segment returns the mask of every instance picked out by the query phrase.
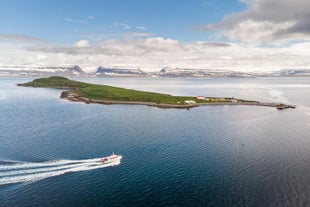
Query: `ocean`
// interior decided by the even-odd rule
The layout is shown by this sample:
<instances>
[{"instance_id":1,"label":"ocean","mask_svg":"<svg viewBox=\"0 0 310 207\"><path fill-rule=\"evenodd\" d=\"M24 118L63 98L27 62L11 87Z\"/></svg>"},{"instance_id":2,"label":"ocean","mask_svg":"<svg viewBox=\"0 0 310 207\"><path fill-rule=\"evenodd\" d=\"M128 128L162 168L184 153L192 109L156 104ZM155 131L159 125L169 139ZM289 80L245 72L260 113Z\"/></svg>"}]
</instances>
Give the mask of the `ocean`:
<instances>
[{"instance_id":1,"label":"ocean","mask_svg":"<svg viewBox=\"0 0 310 207\"><path fill-rule=\"evenodd\" d=\"M289 109L281 111L271 107L251 106L206 106L189 109L163 109L145 106L123 105L107 105L75 103L60 99L61 90L42 88L17 87L16 84L29 81L33 78L0 78L0 206L175 206L310 206L310 78L297 77L293 78L126 78L91 78L78 80L141 90L168 93L174 95L234 97L260 101L281 102L297 105L297 109ZM110 155L112 151L123 156L121 164L116 166L88 166L101 157Z\"/></svg>"}]
</instances>

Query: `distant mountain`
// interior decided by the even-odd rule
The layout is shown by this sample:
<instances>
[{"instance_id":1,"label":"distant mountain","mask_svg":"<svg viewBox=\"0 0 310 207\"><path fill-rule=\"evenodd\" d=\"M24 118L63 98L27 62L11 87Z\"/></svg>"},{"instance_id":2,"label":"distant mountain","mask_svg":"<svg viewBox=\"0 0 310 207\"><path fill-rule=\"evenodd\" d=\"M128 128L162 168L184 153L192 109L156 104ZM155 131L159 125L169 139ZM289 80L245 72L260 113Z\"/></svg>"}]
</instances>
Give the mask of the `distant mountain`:
<instances>
[{"instance_id":1,"label":"distant mountain","mask_svg":"<svg viewBox=\"0 0 310 207\"><path fill-rule=\"evenodd\" d=\"M157 75L161 77L250 77L254 76L251 73L239 72L232 71L226 70L204 69L193 69L179 68L175 68L165 67L161 69L159 73L155 73L152 75Z\"/></svg>"},{"instance_id":2,"label":"distant mountain","mask_svg":"<svg viewBox=\"0 0 310 207\"><path fill-rule=\"evenodd\" d=\"M105 68L101 66L99 66L94 74L97 76L146 76L147 74L148 73L141 71L143 70L137 69L119 69Z\"/></svg>"},{"instance_id":3,"label":"distant mountain","mask_svg":"<svg viewBox=\"0 0 310 207\"><path fill-rule=\"evenodd\" d=\"M275 71L264 73L260 73L260 76L275 77L287 77L285 76L291 77L295 77L302 76L309 77L310 75L310 69L282 69L284 70Z\"/></svg>"},{"instance_id":4,"label":"distant mountain","mask_svg":"<svg viewBox=\"0 0 310 207\"><path fill-rule=\"evenodd\" d=\"M78 75L82 75L87 74L78 66L76 65L72 67L69 67L65 70L68 70L66 71L72 74Z\"/></svg>"},{"instance_id":5,"label":"distant mountain","mask_svg":"<svg viewBox=\"0 0 310 207\"><path fill-rule=\"evenodd\" d=\"M56 75L59 76L83 76L87 74L78 66L76 64L75 66L61 67L52 67L32 66L0 66L0 76L35 76L33 77L52 76Z\"/></svg>"},{"instance_id":6,"label":"distant mountain","mask_svg":"<svg viewBox=\"0 0 310 207\"><path fill-rule=\"evenodd\" d=\"M0 76L25 76L36 77L59 76L64 76L71 77L69 76L82 77L105 77L109 76L124 77L246 77L244 78L251 77L310 77L310 69L285 69L277 71L257 72L240 72L227 70L215 69L198 69L170 67L164 67L158 71L152 72L145 72L139 69L131 69L109 68L99 66L95 72L85 73L78 65L72 66L52 67L32 66L17 65L13 66L0 66Z\"/></svg>"},{"instance_id":7,"label":"distant mountain","mask_svg":"<svg viewBox=\"0 0 310 207\"><path fill-rule=\"evenodd\" d=\"M310 69L283 69L278 71L258 72L242 72L225 70L215 69L194 69L176 68L164 67L157 73L153 73L153 76L166 77L310 77Z\"/></svg>"}]
</instances>

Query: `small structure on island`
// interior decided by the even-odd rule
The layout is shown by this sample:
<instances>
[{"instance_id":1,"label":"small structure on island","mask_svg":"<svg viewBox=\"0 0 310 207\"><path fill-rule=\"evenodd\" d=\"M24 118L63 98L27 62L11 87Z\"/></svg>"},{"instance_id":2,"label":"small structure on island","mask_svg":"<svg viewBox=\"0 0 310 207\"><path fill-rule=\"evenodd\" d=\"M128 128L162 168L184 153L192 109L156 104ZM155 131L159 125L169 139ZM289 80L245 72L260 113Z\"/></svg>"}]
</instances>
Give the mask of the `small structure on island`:
<instances>
[{"instance_id":1,"label":"small structure on island","mask_svg":"<svg viewBox=\"0 0 310 207\"><path fill-rule=\"evenodd\" d=\"M196 98L199 100L205 100L205 96L197 96Z\"/></svg>"},{"instance_id":2,"label":"small structure on island","mask_svg":"<svg viewBox=\"0 0 310 207\"><path fill-rule=\"evenodd\" d=\"M195 97L189 96L170 96L172 95L158 93L156 96L162 102L154 102L151 97L155 94L153 92L129 90L129 89L114 87L113 91L108 89L111 86L103 85L97 85L74 81L60 76L51 76L53 77L36 79L31 82L20 84L17 86L34 87L39 87L60 88L66 90L61 93L60 98L75 102L82 102L91 104L95 103L104 104L119 104L142 105L153 106L161 108L172 108L187 109L195 107L210 105L247 105L258 106L275 107L279 110L282 110L290 108L295 108L297 106L280 103L268 103L234 98L222 97L205 97L204 101L200 95ZM84 88L87 93L83 94L82 92ZM127 94L124 98L122 94ZM176 102L171 103L172 99Z\"/></svg>"},{"instance_id":3,"label":"small structure on island","mask_svg":"<svg viewBox=\"0 0 310 207\"><path fill-rule=\"evenodd\" d=\"M187 104L196 104L196 102L192 100L185 100L184 103Z\"/></svg>"},{"instance_id":4,"label":"small structure on island","mask_svg":"<svg viewBox=\"0 0 310 207\"><path fill-rule=\"evenodd\" d=\"M233 98L232 100L231 98L231 102L236 103L238 103L238 100Z\"/></svg>"}]
</instances>

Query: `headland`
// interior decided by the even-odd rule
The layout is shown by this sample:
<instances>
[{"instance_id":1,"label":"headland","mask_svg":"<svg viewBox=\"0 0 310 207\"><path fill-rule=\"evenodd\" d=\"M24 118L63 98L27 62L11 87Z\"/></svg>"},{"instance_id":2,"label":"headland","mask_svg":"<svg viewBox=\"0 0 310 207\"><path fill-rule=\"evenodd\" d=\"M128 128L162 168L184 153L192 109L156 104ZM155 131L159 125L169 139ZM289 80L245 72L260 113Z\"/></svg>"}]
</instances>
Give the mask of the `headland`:
<instances>
[{"instance_id":1,"label":"headland","mask_svg":"<svg viewBox=\"0 0 310 207\"><path fill-rule=\"evenodd\" d=\"M93 103L102 104L116 104L139 105L144 105L162 108L170 108L187 109L195 107L213 105L248 105L259 106L274 107L280 110L291 108L295 108L295 106L281 103L270 103L240 99L231 97L211 97L199 96L195 97L191 96L174 96L167 94L156 93L154 92L141 91L105 85L92 84L78 81L69 80L68 78L57 76L52 76L48 78L39 78L27 83L19 84L17 86L34 87L40 87L61 89L66 90L61 93L60 98L75 102L83 102L89 104Z\"/></svg>"}]
</instances>

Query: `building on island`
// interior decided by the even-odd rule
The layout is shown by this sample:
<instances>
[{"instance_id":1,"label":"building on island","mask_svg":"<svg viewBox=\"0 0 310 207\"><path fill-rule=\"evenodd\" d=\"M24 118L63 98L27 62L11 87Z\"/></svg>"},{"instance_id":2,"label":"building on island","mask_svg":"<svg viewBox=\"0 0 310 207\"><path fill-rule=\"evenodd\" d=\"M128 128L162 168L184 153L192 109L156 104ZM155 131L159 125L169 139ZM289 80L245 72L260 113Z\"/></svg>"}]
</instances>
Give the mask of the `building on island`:
<instances>
[{"instance_id":1,"label":"building on island","mask_svg":"<svg viewBox=\"0 0 310 207\"><path fill-rule=\"evenodd\" d=\"M185 100L184 103L187 104L195 104L196 102L192 100Z\"/></svg>"},{"instance_id":2,"label":"building on island","mask_svg":"<svg viewBox=\"0 0 310 207\"><path fill-rule=\"evenodd\" d=\"M196 98L199 100L205 100L205 96L197 96Z\"/></svg>"}]
</instances>

